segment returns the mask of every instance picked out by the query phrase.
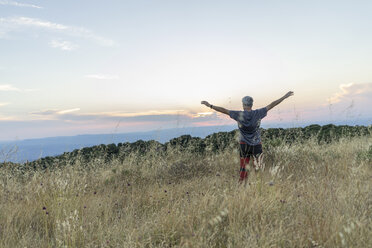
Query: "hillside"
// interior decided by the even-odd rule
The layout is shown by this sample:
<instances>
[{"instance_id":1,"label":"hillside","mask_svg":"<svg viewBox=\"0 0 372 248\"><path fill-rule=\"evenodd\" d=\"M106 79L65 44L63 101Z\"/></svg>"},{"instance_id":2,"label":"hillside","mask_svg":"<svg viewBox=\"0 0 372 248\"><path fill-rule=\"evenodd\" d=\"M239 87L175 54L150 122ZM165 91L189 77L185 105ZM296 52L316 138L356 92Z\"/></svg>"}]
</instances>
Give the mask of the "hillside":
<instances>
[{"instance_id":1,"label":"hillside","mask_svg":"<svg viewBox=\"0 0 372 248\"><path fill-rule=\"evenodd\" d=\"M169 140L168 142L162 143L153 140L147 141L140 140L133 142L119 143L105 144L77 149L71 152L66 152L61 155L52 157L48 156L29 163L23 164L27 167L38 168L49 168L61 165L73 164L78 161L81 163L88 163L97 159L102 159L107 162L113 159L117 159L122 161L131 154L137 154L144 157L148 151L155 148L159 153L166 155L168 150L172 151L176 149L196 154L201 154L221 152L228 148L237 147L238 130L229 132L221 132L210 135L203 139L198 137L193 137L190 135L185 135ZM371 135L372 131L372 127L359 126L312 125L302 128L286 128L288 129L279 128L261 129L263 143L264 147L278 146L284 143L300 142L308 140L311 138L317 140L319 144L330 142L344 138Z\"/></svg>"},{"instance_id":2,"label":"hillside","mask_svg":"<svg viewBox=\"0 0 372 248\"><path fill-rule=\"evenodd\" d=\"M247 188L238 184L239 159L235 132L213 134L204 139L182 136L163 144L151 141L91 147L25 164L3 163L0 167L0 247L372 247L372 138L368 127L313 126L304 128L263 130L265 149L265 169L256 172L252 170Z\"/></svg>"},{"instance_id":3,"label":"hillside","mask_svg":"<svg viewBox=\"0 0 372 248\"><path fill-rule=\"evenodd\" d=\"M0 152L0 161L5 159L12 162L21 163L28 161L33 161L43 157L60 155L65 152L70 152L76 149L80 149L85 147L89 147L101 144L105 145L114 143L116 144L126 142L134 142L138 140L145 140L143 141L155 140L161 143L164 143L175 137L187 134L197 137L203 138L212 133L230 131L234 129L237 125L229 126L195 127L191 127L167 129L156 130L144 132L121 133L99 134L88 134L73 136L66 136L19 140L14 141L0 142L0 151L4 149L4 153L9 152L3 156Z\"/></svg>"}]
</instances>

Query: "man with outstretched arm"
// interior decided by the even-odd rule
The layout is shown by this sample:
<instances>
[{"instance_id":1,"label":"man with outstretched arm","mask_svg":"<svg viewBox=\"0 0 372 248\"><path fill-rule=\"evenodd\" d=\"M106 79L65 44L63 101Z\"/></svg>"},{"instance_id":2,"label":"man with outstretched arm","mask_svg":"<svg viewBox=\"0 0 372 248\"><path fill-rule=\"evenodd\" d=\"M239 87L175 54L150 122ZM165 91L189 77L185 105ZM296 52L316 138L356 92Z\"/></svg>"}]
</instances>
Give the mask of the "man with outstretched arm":
<instances>
[{"instance_id":1,"label":"man with outstretched arm","mask_svg":"<svg viewBox=\"0 0 372 248\"><path fill-rule=\"evenodd\" d=\"M260 109L252 110L253 102L253 98L249 96L242 97L243 111L234 111L223 108L218 106L212 105L206 101L202 101L201 103L214 110L230 116L233 120L237 121L240 133L240 177L239 181L245 184L247 183L248 175L248 171L245 166L248 165L251 157L257 162L254 164L261 164L262 155L262 149L261 136L259 128L260 127L261 119L267 115L267 112L279 104L284 100L294 94L291 90L282 97L274 101L265 107ZM255 169L259 169L256 166Z\"/></svg>"}]
</instances>

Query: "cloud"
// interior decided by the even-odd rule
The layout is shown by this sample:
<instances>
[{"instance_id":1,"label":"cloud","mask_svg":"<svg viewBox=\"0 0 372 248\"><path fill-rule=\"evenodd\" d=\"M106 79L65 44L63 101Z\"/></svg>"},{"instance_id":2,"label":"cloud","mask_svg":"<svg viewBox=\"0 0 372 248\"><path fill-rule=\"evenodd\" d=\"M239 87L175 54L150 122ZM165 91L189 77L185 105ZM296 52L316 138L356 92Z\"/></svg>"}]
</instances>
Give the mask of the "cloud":
<instances>
[{"instance_id":1,"label":"cloud","mask_svg":"<svg viewBox=\"0 0 372 248\"><path fill-rule=\"evenodd\" d=\"M45 115L45 116L57 114L56 113L59 111L55 110L43 110L45 111L40 111L29 113L32 115L38 115L40 116Z\"/></svg>"},{"instance_id":2,"label":"cloud","mask_svg":"<svg viewBox=\"0 0 372 248\"><path fill-rule=\"evenodd\" d=\"M52 30L68 30L69 28L70 27L64 25L47 21L45 21L38 19L26 17L13 17L11 18L0 18L0 23L4 25L7 25L7 27L15 27L20 26L31 27L42 28Z\"/></svg>"},{"instance_id":3,"label":"cloud","mask_svg":"<svg viewBox=\"0 0 372 248\"><path fill-rule=\"evenodd\" d=\"M10 104L7 102L0 102L0 107L2 107Z\"/></svg>"},{"instance_id":4,"label":"cloud","mask_svg":"<svg viewBox=\"0 0 372 248\"><path fill-rule=\"evenodd\" d=\"M150 118L154 119L158 119L163 117L172 116L174 112L170 113L171 112L164 111L160 112L156 111L152 111L140 113L128 113L114 112L92 113L78 113L80 114L72 113L80 110L80 108L73 108L75 109L59 110L53 109L34 112L30 113L31 115L40 116L44 116L44 117L48 116L52 119L56 119L72 121L79 121L102 120L112 121L125 120L141 120Z\"/></svg>"},{"instance_id":5,"label":"cloud","mask_svg":"<svg viewBox=\"0 0 372 248\"><path fill-rule=\"evenodd\" d=\"M82 27L70 26L43 20L34 18L26 17L12 17L8 18L0 18L0 37L5 36L9 32L16 31L24 27L27 28L33 27L31 28L41 29L52 32L58 32L70 36L83 38L91 40L103 46L113 46L116 44L113 40L102 37L96 34L90 30ZM23 30L27 32L27 29Z\"/></svg>"},{"instance_id":6,"label":"cloud","mask_svg":"<svg viewBox=\"0 0 372 248\"><path fill-rule=\"evenodd\" d=\"M201 113L197 113L193 115L193 118L204 117L209 116L214 114L216 112L199 112Z\"/></svg>"},{"instance_id":7,"label":"cloud","mask_svg":"<svg viewBox=\"0 0 372 248\"><path fill-rule=\"evenodd\" d=\"M198 113L194 113L180 110L178 111L173 110L157 111L151 111L139 113L108 112L96 113L74 113L80 110L78 107L73 109L63 110L47 110L29 113L33 116L40 120L57 120L71 122L86 123L90 123L94 122L99 123L146 123L161 123L166 124L173 123L177 123L181 125L198 125L204 122L212 122L216 124L226 124L226 120L222 119L215 113L210 114Z\"/></svg>"},{"instance_id":8,"label":"cloud","mask_svg":"<svg viewBox=\"0 0 372 248\"><path fill-rule=\"evenodd\" d=\"M58 115L62 115L78 111L81 109L79 108L72 108L74 109L60 110L45 110L36 112L32 112L31 115L48 116Z\"/></svg>"},{"instance_id":9,"label":"cloud","mask_svg":"<svg viewBox=\"0 0 372 248\"><path fill-rule=\"evenodd\" d=\"M0 5L16 6L17 7L27 7L31 8L42 9L43 7L31 4L21 3L13 1L0 1Z\"/></svg>"},{"instance_id":10,"label":"cloud","mask_svg":"<svg viewBox=\"0 0 372 248\"><path fill-rule=\"evenodd\" d=\"M0 85L0 91L21 91L20 89L8 84L4 85Z\"/></svg>"},{"instance_id":11,"label":"cloud","mask_svg":"<svg viewBox=\"0 0 372 248\"><path fill-rule=\"evenodd\" d=\"M53 48L58 48L65 51L70 51L75 50L78 46L68 41L63 41L53 40L48 44Z\"/></svg>"},{"instance_id":12,"label":"cloud","mask_svg":"<svg viewBox=\"0 0 372 248\"><path fill-rule=\"evenodd\" d=\"M4 116L0 114L0 121L17 121L19 120L15 117L11 116Z\"/></svg>"},{"instance_id":13,"label":"cloud","mask_svg":"<svg viewBox=\"0 0 372 248\"><path fill-rule=\"evenodd\" d=\"M112 80L120 78L116 75L100 74L89 74L91 75L86 75L85 78L88 78L102 80Z\"/></svg>"},{"instance_id":14,"label":"cloud","mask_svg":"<svg viewBox=\"0 0 372 248\"><path fill-rule=\"evenodd\" d=\"M341 92L336 93L331 97L327 99L329 103L337 103L341 101L346 99L363 98L372 99L372 83L356 84L358 83L351 83L347 84L344 84L340 85Z\"/></svg>"},{"instance_id":15,"label":"cloud","mask_svg":"<svg viewBox=\"0 0 372 248\"><path fill-rule=\"evenodd\" d=\"M0 91L9 91L24 92L31 92L38 91L38 89L21 89L13 86L9 84L4 84L6 85L0 85Z\"/></svg>"},{"instance_id":16,"label":"cloud","mask_svg":"<svg viewBox=\"0 0 372 248\"><path fill-rule=\"evenodd\" d=\"M56 113L61 115L65 114L72 113L73 112L80 111L80 108L73 108L75 109L71 109L63 110Z\"/></svg>"}]
</instances>

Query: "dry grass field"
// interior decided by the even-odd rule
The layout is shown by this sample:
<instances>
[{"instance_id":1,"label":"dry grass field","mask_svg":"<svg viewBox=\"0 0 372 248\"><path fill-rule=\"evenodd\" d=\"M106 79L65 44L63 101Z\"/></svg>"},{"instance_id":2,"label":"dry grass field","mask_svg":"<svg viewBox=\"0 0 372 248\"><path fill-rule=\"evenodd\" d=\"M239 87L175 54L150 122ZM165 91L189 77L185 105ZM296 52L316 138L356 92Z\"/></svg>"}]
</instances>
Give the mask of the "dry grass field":
<instances>
[{"instance_id":1,"label":"dry grass field","mask_svg":"<svg viewBox=\"0 0 372 248\"><path fill-rule=\"evenodd\" d=\"M133 154L121 162L114 160L108 163L99 160L86 164L77 164L48 171L19 171L15 165L3 166L0 170L0 247L287 247L372 247L372 139L367 137L340 140L329 144L320 145L313 140L295 144L266 148L265 159L265 171L251 172L247 188L238 184L239 157L236 144L232 144L231 148L220 153L203 156L177 150L169 152L167 156L160 155L154 150L145 156Z\"/></svg>"}]
</instances>

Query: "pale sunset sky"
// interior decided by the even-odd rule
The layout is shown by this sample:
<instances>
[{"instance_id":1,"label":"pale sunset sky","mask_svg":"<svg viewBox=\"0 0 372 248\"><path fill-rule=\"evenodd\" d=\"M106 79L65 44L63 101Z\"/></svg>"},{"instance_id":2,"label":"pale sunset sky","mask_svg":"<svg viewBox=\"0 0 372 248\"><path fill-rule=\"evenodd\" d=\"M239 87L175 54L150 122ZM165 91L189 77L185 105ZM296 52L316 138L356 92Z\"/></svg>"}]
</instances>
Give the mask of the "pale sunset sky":
<instances>
[{"instance_id":1,"label":"pale sunset sky","mask_svg":"<svg viewBox=\"0 0 372 248\"><path fill-rule=\"evenodd\" d=\"M0 140L8 140L67 135L139 131L217 125L233 125L234 121L200 104L203 99L212 104L235 110L241 109L241 98L247 95L254 97L254 108L264 107L290 90L296 94L271 111L262 122L263 127L288 123L293 126L316 123L372 124L372 1L326 1L297 1L177 0L133 0L72 0L24 0L10 1L0 0Z\"/></svg>"}]
</instances>

